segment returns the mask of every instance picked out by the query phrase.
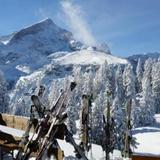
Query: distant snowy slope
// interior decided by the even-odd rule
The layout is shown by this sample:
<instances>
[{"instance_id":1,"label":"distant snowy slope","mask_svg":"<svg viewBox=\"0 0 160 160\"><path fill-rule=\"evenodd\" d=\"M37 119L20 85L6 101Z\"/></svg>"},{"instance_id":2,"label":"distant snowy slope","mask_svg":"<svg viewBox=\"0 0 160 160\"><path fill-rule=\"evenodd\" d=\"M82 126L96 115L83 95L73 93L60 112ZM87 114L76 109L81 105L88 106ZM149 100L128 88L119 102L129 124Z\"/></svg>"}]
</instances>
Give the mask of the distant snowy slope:
<instances>
[{"instance_id":1,"label":"distant snowy slope","mask_svg":"<svg viewBox=\"0 0 160 160\"><path fill-rule=\"evenodd\" d=\"M106 53L93 50L81 50L79 51L72 52L70 53L65 55L65 56L55 59L53 60L57 62L57 63L64 64L78 64L82 65L93 64L101 64L105 63L105 61L109 64L126 64L129 62L125 59L120 58L107 54Z\"/></svg>"},{"instance_id":2,"label":"distant snowy slope","mask_svg":"<svg viewBox=\"0 0 160 160\"><path fill-rule=\"evenodd\" d=\"M53 22L51 19L47 19L33 25L20 30L21 31L16 32L8 41L9 42L5 44L12 50L23 51L27 52L25 50L25 49L38 51L44 54L49 54L56 51L63 50L69 50L69 41L73 39L72 37L72 33L63 29L59 27L55 24Z\"/></svg>"}]
</instances>

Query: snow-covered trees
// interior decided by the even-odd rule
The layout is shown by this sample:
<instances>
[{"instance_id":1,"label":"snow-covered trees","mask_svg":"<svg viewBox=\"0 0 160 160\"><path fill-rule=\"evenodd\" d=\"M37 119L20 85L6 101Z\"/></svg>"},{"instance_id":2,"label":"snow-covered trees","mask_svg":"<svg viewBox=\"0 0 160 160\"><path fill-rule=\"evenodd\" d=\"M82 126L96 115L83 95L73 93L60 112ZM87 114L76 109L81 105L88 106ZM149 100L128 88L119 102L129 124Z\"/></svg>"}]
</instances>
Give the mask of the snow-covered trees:
<instances>
[{"instance_id":1,"label":"snow-covered trees","mask_svg":"<svg viewBox=\"0 0 160 160\"><path fill-rule=\"evenodd\" d=\"M95 100L95 102L93 106L93 111L92 118L93 116L92 123L92 130L94 142L99 143L97 144L102 144L103 134L103 110L104 112L103 106L104 108L103 103L103 99L104 101L102 93L102 91Z\"/></svg>"},{"instance_id":2,"label":"snow-covered trees","mask_svg":"<svg viewBox=\"0 0 160 160\"><path fill-rule=\"evenodd\" d=\"M100 65L95 75L94 83L94 87L97 94L98 94L103 90L104 92L105 88L105 84L107 80L106 81L107 77L106 69L108 66L107 62L103 63L105 64Z\"/></svg>"},{"instance_id":3,"label":"snow-covered trees","mask_svg":"<svg viewBox=\"0 0 160 160\"><path fill-rule=\"evenodd\" d=\"M56 100L58 97L60 93L60 90L57 85L58 82L57 81L53 81L51 84L51 87L49 89L48 102L49 100L49 106L53 106L53 105L56 101Z\"/></svg>"},{"instance_id":4,"label":"snow-covered trees","mask_svg":"<svg viewBox=\"0 0 160 160\"><path fill-rule=\"evenodd\" d=\"M155 112L154 99L152 92L151 77L152 65L152 61L153 60L149 59L145 62L144 71L144 75L142 81L142 87L143 93L142 98L140 103L141 107L141 119L142 117L141 121L142 125L146 125L150 124L154 122L154 116Z\"/></svg>"},{"instance_id":5,"label":"snow-covered trees","mask_svg":"<svg viewBox=\"0 0 160 160\"><path fill-rule=\"evenodd\" d=\"M159 61L155 63L154 62L152 69L152 90L154 97L155 101L154 105L156 110L156 113L160 113L160 61Z\"/></svg>"},{"instance_id":6,"label":"snow-covered trees","mask_svg":"<svg viewBox=\"0 0 160 160\"><path fill-rule=\"evenodd\" d=\"M76 100L76 94L73 94L75 95L71 95L73 96L71 97L67 113L68 115L67 126L70 131L72 134L76 134L77 130L76 125L76 119L77 121L79 117L78 114L79 106L77 105L79 105Z\"/></svg>"},{"instance_id":7,"label":"snow-covered trees","mask_svg":"<svg viewBox=\"0 0 160 160\"><path fill-rule=\"evenodd\" d=\"M131 64L127 64L124 70L123 75L123 83L125 90L125 95L128 96L134 97L135 95L135 76L133 72L132 65Z\"/></svg>"},{"instance_id":8,"label":"snow-covered trees","mask_svg":"<svg viewBox=\"0 0 160 160\"><path fill-rule=\"evenodd\" d=\"M136 97L137 97L135 87L136 81L135 76L133 72L133 68L132 68L131 64L129 64L125 67L123 75L123 83L125 90L125 96L126 94L125 102L128 99L132 99L131 108L132 111L131 114L133 126L139 126L140 124L140 118L138 118L142 115L140 114L139 110L140 112L139 104ZM138 113L139 111L139 114L136 113Z\"/></svg>"},{"instance_id":9,"label":"snow-covered trees","mask_svg":"<svg viewBox=\"0 0 160 160\"><path fill-rule=\"evenodd\" d=\"M138 62L136 69L136 92L138 93L142 92L142 83L143 71L141 61L141 59L139 59Z\"/></svg>"},{"instance_id":10,"label":"snow-covered trees","mask_svg":"<svg viewBox=\"0 0 160 160\"><path fill-rule=\"evenodd\" d=\"M115 87L116 85L115 96L112 104L111 115L111 116L114 121L114 125L116 133L114 133L115 135L115 140L116 142L114 147L119 148L117 149L122 149L123 147L123 138L125 130L125 116L124 101L125 97L124 92L122 74L122 69L120 65L119 65L116 72L115 77Z\"/></svg>"},{"instance_id":11,"label":"snow-covered trees","mask_svg":"<svg viewBox=\"0 0 160 160\"><path fill-rule=\"evenodd\" d=\"M114 71L115 69L113 65L108 65L105 70L106 74L106 79L105 86L106 90L110 91L110 93L111 91L114 97L115 89L115 75Z\"/></svg>"},{"instance_id":12,"label":"snow-covered trees","mask_svg":"<svg viewBox=\"0 0 160 160\"><path fill-rule=\"evenodd\" d=\"M8 108L9 98L7 88L7 84L5 80L2 72L0 70L0 112L6 113L7 111L8 113Z\"/></svg>"},{"instance_id":13,"label":"snow-covered trees","mask_svg":"<svg viewBox=\"0 0 160 160\"><path fill-rule=\"evenodd\" d=\"M123 85L123 75L122 66L120 65L118 65L117 70L115 76L115 95L116 95L120 98L121 102L121 104L123 104L125 97L125 91Z\"/></svg>"},{"instance_id":14,"label":"snow-covered trees","mask_svg":"<svg viewBox=\"0 0 160 160\"><path fill-rule=\"evenodd\" d=\"M122 149L123 143L123 138L125 130L125 120L124 122L125 116L125 112L123 111L125 111L122 103L121 102L120 97L117 95L116 95L113 101L112 108L111 117L113 118L115 127L116 129L116 142L115 147L119 149Z\"/></svg>"}]
</instances>

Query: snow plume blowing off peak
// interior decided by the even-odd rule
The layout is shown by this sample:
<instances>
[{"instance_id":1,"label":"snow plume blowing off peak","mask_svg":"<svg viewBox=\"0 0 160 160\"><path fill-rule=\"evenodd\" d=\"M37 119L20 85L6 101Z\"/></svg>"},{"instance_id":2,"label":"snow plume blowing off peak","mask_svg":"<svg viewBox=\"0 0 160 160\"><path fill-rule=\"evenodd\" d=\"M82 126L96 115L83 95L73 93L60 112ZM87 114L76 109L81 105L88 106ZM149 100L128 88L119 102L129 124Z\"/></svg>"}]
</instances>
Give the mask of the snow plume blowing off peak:
<instances>
[{"instance_id":1,"label":"snow plume blowing off peak","mask_svg":"<svg viewBox=\"0 0 160 160\"><path fill-rule=\"evenodd\" d=\"M75 4L74 4L72 0L62 0L61 3L62 9L64 13L67 18L69 26L74 33L76 39L77 39L85 44L90 46L94 46L96 44L96 40L95 39L91 33L91 32L87 23L83 16L83 12L79 5Z\"/></svg>"}]
</instances>

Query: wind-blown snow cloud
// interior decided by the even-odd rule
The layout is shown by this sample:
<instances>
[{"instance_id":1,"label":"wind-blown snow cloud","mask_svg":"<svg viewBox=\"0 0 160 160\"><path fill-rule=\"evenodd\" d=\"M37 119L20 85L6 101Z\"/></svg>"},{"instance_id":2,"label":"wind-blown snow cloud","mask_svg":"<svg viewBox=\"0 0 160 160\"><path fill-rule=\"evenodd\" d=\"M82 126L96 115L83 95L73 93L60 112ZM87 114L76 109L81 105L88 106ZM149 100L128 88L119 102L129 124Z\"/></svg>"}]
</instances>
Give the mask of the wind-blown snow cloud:
<instances>
[{"instance_id":1,"label":"wind-blown snow cloud","mask_svg":"<svg viewBox=\"0 0 160 160\"><path fill-rule=\"evenodd\" d=\"M95 45L96 43L96 41L93 35L92 34L88 24L83 16L83 12L79 5L75 4L72 0L62 0L61 3L62 8L66 18L67 18L68 24L70 28L74 34L75 38L81 41L87 45Z\"/></svg>"}]
</instances>

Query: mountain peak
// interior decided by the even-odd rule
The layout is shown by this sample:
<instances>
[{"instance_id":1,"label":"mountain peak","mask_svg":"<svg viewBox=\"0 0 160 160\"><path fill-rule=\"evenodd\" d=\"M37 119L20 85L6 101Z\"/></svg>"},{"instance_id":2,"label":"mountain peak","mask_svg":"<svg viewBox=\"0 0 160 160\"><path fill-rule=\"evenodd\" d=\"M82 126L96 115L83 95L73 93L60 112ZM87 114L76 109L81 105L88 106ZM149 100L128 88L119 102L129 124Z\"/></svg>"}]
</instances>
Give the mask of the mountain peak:
<instances>
[{"instance_id":1,"label":"mountain peak","mask_svg":"<svg viewBox=\"0 0 160 160\"><path fill-rule=\"evenodd\" d=\"M67 34L68 36L72 36L72 34L70 32L63 29L59 27L49 18L48 18L46 19L45 19L37 23L20 30L21 31L16 32L12 38L10 39L9 44L12 44L18 41L23 39L23 38L27 36L31 36L39 34L40 36L45 35L41 33L44 32L46 32L44 33L48 36L63 35Z\"/></svg>"},{"instance_id":2,"label":"mountain peak","mask_svg":"<svg viewBox=\"0 0 160 160\"><path fill-rule=\"evenodd\" d=\"M47 18L42 20L38 23L49 24L53 24L53 21L49 18Z\"/></svg>"},{"instance_id":3,"label":"mountain peak","mask_svg":"<svg viewBox=\"0 0 160 160\"><path fill-rule=\"evenodd\" d=\"M41 20L41 21L30 26L25 28L26 29L32 28L36 28L37 30L37 28L42 29L46 28L47 26L47 28L50 27L57 28L61 28L57 26L50 18L45 18L47 19Z\"/></svg>"}]
</instances>

